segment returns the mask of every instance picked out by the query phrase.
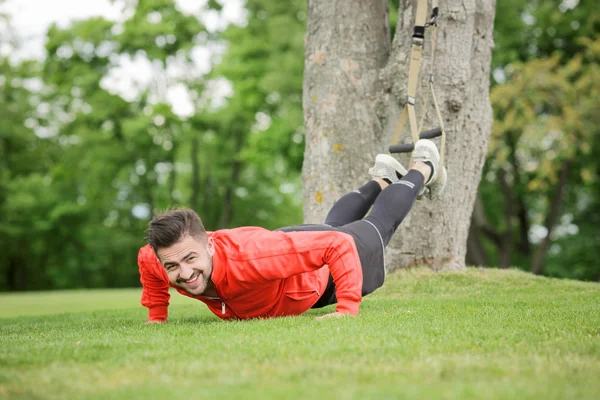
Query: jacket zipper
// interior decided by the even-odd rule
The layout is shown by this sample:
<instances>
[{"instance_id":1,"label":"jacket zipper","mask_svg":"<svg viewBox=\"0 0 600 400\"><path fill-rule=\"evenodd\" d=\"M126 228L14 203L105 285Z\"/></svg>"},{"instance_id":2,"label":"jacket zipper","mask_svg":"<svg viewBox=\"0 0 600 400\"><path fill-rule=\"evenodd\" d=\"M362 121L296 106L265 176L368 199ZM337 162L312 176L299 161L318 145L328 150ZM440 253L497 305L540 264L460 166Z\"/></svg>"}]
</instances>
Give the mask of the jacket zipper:
<instances>
[{"instance_id":1,"label":"jacket zipper","mask_svg":"<svg viewBox=\"0 0 600 400\"><path fill-rule=\"evenodd\" d=\"M221 314L224 315L226 314L226 304L222 299L222 298L221 294L217 291L217 297L221 302ZM231 309L231 313L235 318L239 318L239 316L234 312L236 311L230 308Z\"/></svg>"},{"instance_id":2,"label":"jacket zipper","mask_svg":"<svg viewBox=\"0 0 600 400\"><path fill-rule=\"evenodd\" d=\"M221 311L222 315L225 315L226 313L226 306L225 302L218 297L205 297L212 300L220 300L221 302Z\"/></svg>"}]
</instances>

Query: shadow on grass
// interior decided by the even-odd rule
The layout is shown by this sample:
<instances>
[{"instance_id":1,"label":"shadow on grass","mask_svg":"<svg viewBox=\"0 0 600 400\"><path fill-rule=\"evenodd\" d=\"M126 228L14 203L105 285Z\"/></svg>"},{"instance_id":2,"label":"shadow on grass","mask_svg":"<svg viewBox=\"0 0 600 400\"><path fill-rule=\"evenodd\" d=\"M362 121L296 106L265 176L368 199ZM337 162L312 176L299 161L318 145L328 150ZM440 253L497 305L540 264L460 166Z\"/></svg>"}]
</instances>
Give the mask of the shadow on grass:
<instances>
[{"instance_id":1,"label":"shadow on grass","mask_svg":"<svg viewBox=\"0 0 600 400\"><path fill-rule=\"evenodd\" d=\"M203 316L191 317L185 316L187 317L179 317L175 319L169 320L166 325L177 325L182 326L189 325L191 326L201 324L204 326L209 325L214 325L223 323L223 321L219 319L215 316ZM161 324L153 324L155 325L163 325ZM154 326L151 323L149 326Z\"/></svg>"}]
</instances>

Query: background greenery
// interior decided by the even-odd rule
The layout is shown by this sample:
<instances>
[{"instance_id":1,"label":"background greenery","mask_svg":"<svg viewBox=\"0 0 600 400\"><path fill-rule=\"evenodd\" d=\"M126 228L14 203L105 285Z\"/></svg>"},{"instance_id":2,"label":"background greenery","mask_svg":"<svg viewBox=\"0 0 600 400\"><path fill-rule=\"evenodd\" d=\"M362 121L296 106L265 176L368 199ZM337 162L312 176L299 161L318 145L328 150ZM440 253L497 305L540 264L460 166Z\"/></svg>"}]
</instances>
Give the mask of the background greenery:
<instances>
[{"instance_id":1,"label":"background greenery","mask_svg":"<svg viewBox=\"0 0 600 400\"><path fill-rule=\"evenodd\" d=\"M191 206L199 212L209 230L242 225L258 225L273 228L302 221L300 172L303 152L302 83L305 1L247 0L247 24L229 26L223 31L209 31L197 17L181 12L171 0L123 1L124 20L116 22L98 18L76 21L65 28L51 26L47 32L45 59L13 61L5 51L0 60L0 290L19 290L134 286L138 281L136 258L152 210L176 206ZM599 162L600 18L593 1L498 0L495 28L492 99L496 121L470 240L469 263L502 267L515 266L547 275L600 281L600 230ZM114 93L103 83L123 57L145 57L152 62L153 82L138 95L127 99ZM187 117L177 115L167 100L165 88L180 84L190 89L195 110ZM199 46L212 48L210 73L195 71L191 54ZM19 42L11 39L9 15L2 20L4 48L18 48ZM232 89L223 104L212 100L222 82L228 82ZM203 11L222 12L222 3L210 0ZM185 72L174 77L166 72L176 62ZM391 1L390 22L395 26L396 5Z\"/></svg>"}]
</instances>

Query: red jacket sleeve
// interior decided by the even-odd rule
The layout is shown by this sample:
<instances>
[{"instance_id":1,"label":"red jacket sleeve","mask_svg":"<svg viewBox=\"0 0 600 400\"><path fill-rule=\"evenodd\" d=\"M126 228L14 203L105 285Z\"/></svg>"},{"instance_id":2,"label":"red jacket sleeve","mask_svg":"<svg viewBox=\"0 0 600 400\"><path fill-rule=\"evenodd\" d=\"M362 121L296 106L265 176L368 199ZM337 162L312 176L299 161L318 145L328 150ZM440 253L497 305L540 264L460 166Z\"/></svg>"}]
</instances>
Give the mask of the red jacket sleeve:
<instances>
[{"instance_id":1,"label":"red jacket sleeve","mask_svg":"<svg viewBox=\"0 0 600 400\"><path fill-rule=\"evenodd\" d=\"M329 231L312 231L288 232L261 230L254 233L244 245L243 255L244 263L234 263L244 270L232 271L239 279L259 282L268 280L283 279L302 273L316 270L328 265L336 287L336 295L338 302L336 311L346 314L357 315L362 297L362 269L354 241L350 235L341 232Z\"/></svg>"},{"instance_id":2,"label":"red jacket sleeve","mask_svg":"<svg viewBox=\"0 0 600 400\"><path fill-rule=\"evenodd\" d=\"M166 321L168 316L168 309L170 296L169 291L169 281L162 265L159 261L150 245L146 245L139 250L138 257L138 263L140 278L143 288L141 300L141 304L149 309L148 321Z\"/></svg>"}]
</instances>

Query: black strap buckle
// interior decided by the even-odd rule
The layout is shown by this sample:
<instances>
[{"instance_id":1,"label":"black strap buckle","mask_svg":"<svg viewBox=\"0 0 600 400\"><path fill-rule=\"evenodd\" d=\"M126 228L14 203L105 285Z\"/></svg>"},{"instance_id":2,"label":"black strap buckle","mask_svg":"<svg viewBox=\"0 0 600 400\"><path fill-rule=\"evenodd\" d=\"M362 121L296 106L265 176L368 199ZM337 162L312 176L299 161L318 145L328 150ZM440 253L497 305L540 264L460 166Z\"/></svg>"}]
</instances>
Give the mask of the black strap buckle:
<instances>
[{"instance_id":1,"label":"black strap buckle","mask_svg":"<svg viewBox=\"0 0 600 400\"><path fill-rule=\"evenodd\" d=\"M421 26L415 25L414 28L413 35L413 39L420 39L424 40L425 30L425 26Z\"/></svg>"},{"instance_id":2,"label":"black strap buckle","mask_svg":"<svg viewBox=\"0 0 600 400\"><path fill-rule=\"evenodd\" d=\"M438 11L438 7L435 7L432 11L431 18L429 22L425 24L425 27L433 26L437 26L438 15L439 15Z\"/></svg>"}]
</instances>

